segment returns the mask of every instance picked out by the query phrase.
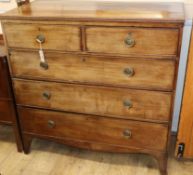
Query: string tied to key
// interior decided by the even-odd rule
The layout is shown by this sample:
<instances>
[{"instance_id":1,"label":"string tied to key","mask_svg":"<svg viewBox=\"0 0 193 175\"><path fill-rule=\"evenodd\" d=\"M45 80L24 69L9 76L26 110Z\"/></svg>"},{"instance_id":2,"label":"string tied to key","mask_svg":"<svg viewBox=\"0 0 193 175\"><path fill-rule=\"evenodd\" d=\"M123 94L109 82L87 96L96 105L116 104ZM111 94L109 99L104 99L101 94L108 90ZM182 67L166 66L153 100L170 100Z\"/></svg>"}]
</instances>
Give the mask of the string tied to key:
<instances>
[{"instance_id":1,"label":"string tied to key","mask_svg":"<svg viewBox=\"0 0 193 175\"><path fill-rule=\"evenodd\" d=\"M38 35L36 38L37 43L39 43L39 49L40 63L40 67L44 68L46 71L48 68L48 63L46 61L44 51L42 45L45 41L45 37L42 35Z\"/></svg>"}]
</instances>

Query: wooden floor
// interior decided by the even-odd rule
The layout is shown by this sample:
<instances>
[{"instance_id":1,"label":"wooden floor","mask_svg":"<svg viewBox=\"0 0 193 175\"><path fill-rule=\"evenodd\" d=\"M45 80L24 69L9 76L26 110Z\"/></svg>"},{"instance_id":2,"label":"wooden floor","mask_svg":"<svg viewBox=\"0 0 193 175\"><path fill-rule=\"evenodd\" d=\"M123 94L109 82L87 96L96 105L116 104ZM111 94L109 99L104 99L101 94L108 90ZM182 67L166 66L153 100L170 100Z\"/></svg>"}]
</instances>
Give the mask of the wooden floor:
<instances>
[{"instance_id":1,"label":"wooden floor","mask_svg":"<svg viewBox=\"0 0 193 175\"><path fill-rule=\"evenodd\" d=\"M120 154L104 153L87 151L69 147L59 144L51 142L40 140L37 139L33 141L31 154L25 155L16 151L16 147L14 143L14 139L11 128L6 126L0 126L0 175L159 175L156 162L153 158L148 156L136 154ZM169 161L168 170L170 175L193 175L193 162L187 162L177 161L170 156Z\"/></svg>"}]
</instances>

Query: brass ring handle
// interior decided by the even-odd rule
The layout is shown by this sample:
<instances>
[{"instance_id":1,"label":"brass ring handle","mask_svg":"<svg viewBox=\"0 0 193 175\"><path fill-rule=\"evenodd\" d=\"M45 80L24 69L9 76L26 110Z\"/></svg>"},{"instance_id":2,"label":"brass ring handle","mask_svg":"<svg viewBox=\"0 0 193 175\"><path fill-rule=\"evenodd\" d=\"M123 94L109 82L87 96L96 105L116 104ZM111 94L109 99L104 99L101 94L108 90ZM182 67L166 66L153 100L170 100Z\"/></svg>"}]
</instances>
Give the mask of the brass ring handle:
<instances>
[{"instance_id":1,"label":"brass ring handle","mask_svg":"<svg viewBox=\"0 0 193 175\"><path fill-rule=\"evenodd\" d=\"M131 48L135 46L136 42L132 37L130 33L129 33L125 40L124 41L127 46L127 47Z\"/></svg>"},{"instance_id":2,"label":"brass ring handle","mask_svg":"<svg viewBox=\"0 0 193 175\"><path fill-rule=\"evenodd\" d=\"M129 100L125 100L123 103L123 105L129 109L131 109L133 106L132 102Z\"/></svg>"},{"instance_id":3,"label":"brass ring handle","mask_svg":"<svg viewBox=\"0 0 193 175\"><path fill-rule=\"evenodd\" d=\"M123 131L123 136L127 139L131 139L132 135L132 131L128 129L127 129Z\"/></svg>"},{"instance_id":4,"label":"brass ring handle","mask_svg":"<svg viewBox=\"0 0 193 175\"><path fill-rule=\"evenodd\" d=\"M40 34L40 36L39 34L36 38L36 40L39 44L43 44L45 41L45 36Z\"/></svg>"},{"instance_id":5,"label":"brass ring handle","mask_svg":"<svg viewBox=\"0 0 193 175\"><path fill-rule=\"evenodd\" d=\"M125 68L124 71L123 71L126 76L130 77L134 76L134 72L135 73L133 68Z\"/></svg>"},{"instance_id":6,"label":"brass ring handle","mask_svg":"<svg viewBox=\"0 0 193 175\"><path fill-rule=\"evenodd\" d=\"M44 62L40 62L40 67L44 69L44 70L48 70L49 66L48 67L48 63Z\"/></svg>"},{"instance_id":7,"label":"brass ring handle","mask_svg":"<svg viewBox=\"0 0 193 175\"><path fill-rule=\"evenodd\" d=\"M49 128L54 128L56 125L54 121L50 120L49 119L48 123L47 123Z\"/></svg>"},{"instance_id":8,"label":"brass ring handle","mask_svg":"<svg viewBox=\"0 0 193 175\"><path fill-rule=\"evenodd\" d=\"M46 91L45 92L44 91L42 95L45 100L49 100L51 97L51 93Z\"/></svg>"}]
</instances>

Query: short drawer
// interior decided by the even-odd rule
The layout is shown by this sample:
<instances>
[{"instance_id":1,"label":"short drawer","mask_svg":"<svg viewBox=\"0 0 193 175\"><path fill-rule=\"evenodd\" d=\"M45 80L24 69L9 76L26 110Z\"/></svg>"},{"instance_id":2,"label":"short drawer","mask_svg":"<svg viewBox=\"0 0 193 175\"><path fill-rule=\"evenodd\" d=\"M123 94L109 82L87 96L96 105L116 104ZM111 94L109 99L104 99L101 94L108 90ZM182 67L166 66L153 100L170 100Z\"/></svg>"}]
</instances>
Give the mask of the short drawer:
<instances>
[{"instance_id":1,"label":"short drawer","mask_svg":"<svg viewBox=\"0 0 193 175\"><path fill-rule=\"evenodd\" d=\"M16 99L17 104L40 107L45 108L67 111L90 114L101 115L123 118L152 119L153 120L168 121L170 114L172 95L171 93L162 92L154 91L136 90L119 88L110 88L95 86L91 86L77 85L62 83L45 82L37 81L14 80L14 87Z\"/></svg>"},{"instance_id":2,"label":"short drawer","mask_svg":"<svg viewBox=\"0 0 193 175\"><path fill-rule=\"evenodd\" d=\"M21 123L22 132L27 133L40 135L47 136L52 138L67 139L75 139L103 143L114 145L120 145L126 147L138 148L145 149L164 150L166 146L167 136L168 130L168 126L163 124L155 124L144 122L140 122L125 120L112 119L103 117L99 117L87 115L81 115L69 113L55 112L43 110L39 110L26 108L18 108L19 114L20 123Z\"/></svg>"},{"instance_id":3,"label":"short drawer","mask_svg":"<svg viewBox=\"0 0 193 175\"><path fill-rule=\"evenodd\" d=\"M8 122L8 123L12 122L13 112L13 105L12 103L14 102L7 100L1 100L0 98L0 123L3 122Z\"/></svg>"},{"instance_id":4,"label":"short drawer","mask_svg":"<svg viewBox=\"0 0 193 175\"><path fill-rule=\"evenodd\" d=\"M6 36L8 47L25 48L39 49L40 48L40 44L36 41L37 37L42 37L44 41L42 45L43 49L59 50L66 51L79 51L80 49L80 28L75 26L61 25L51 25L20 23L22 24L12 23L4 23L3 25Z\"/></svg>"},{"instance_id":5,"label":"short drawer","mask_svg":"<svg viewBox=\"0 0 193 175\"><path fill-rule=\"evenodd\" d=\"M110 53L117 54L136 55L140 56L147 55L157 55L161 56L166 55L174 56L177 55L178 45L178 41L179 33L178 29L155 28L143 28L127 27L123 28L115 27L110 28L104 27L88 27L86 30L86 40L87 50L90 52Z\"/></svg>"},{"instance_id":6,"label":"short drawer","mask_svg":"<svg viewBox=\"0 0 193 175\"><path fill-rule=\"evenodd\" d=\"M131 58L133 59L119 58L106 57L86 56L80 56L71 54L51 53L45 53L47 63L48 65L48 69L40 68L40 60L38 52L26 52L18 51L16 52L12 52L10 57L10 61L12 69L12 73L14 77L38 79L70 82L77 82L93 84L104 85L116 86L123 87L131 87L161 90L173 90L173 86L175 70L175 60L165 60L143 59L139 59Z\"/></svg>"}]
</instances>

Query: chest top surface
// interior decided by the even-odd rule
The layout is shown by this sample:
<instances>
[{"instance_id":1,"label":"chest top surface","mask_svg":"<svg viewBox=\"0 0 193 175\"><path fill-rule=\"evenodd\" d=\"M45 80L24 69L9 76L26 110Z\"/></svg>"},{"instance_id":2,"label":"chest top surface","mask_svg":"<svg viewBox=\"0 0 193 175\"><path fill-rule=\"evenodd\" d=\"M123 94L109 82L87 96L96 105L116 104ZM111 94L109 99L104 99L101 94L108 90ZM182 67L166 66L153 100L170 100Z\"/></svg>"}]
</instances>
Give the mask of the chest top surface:
<instances>
[{"instance_id":1,"label":"chest top surface","mask_svg":"<svg viewBox=\"0 0 193 175\"><path fill-rule=\"evenodd\" d=\"M89 20L104 21L138 21L161 22L183 22L184 18L183 3L138 3L120 2L122 1L116 2L107 1L105 2L97 1L75 0L53 0L55 1L47 0L37 0L33 2L14 9L5 13L0 16L0 19L11 19L24 20L28 19L33 20L70 20L91 21Z\"/></svg>"}]
</instances>

